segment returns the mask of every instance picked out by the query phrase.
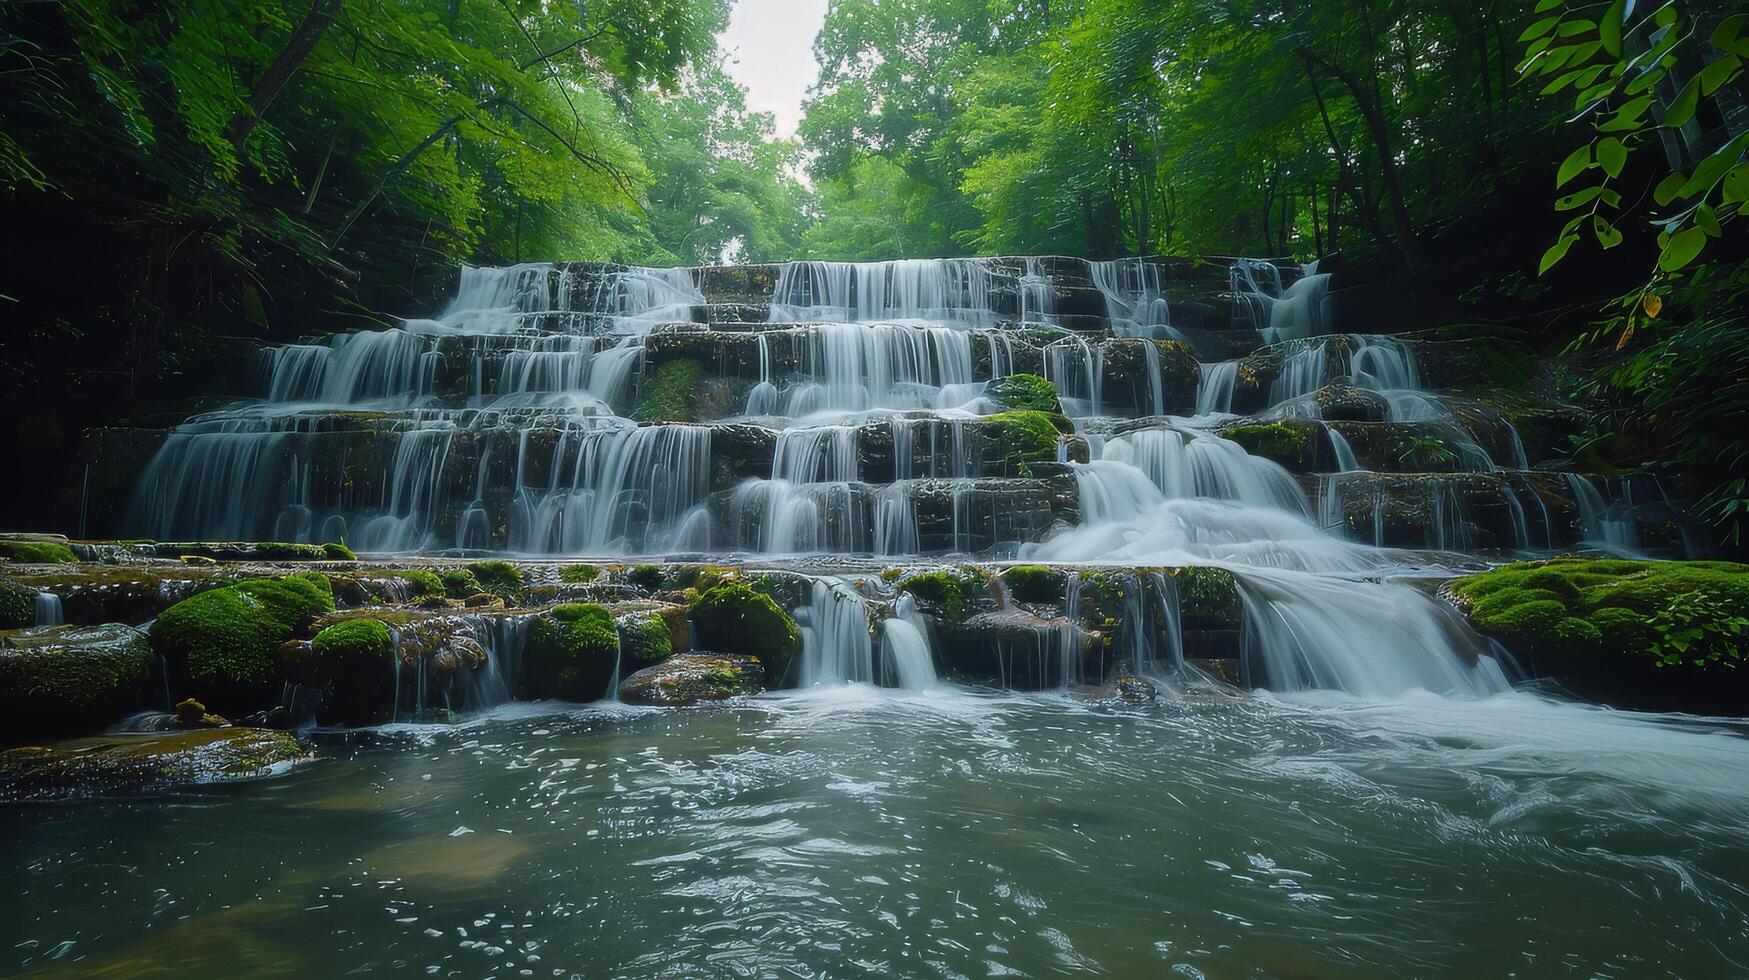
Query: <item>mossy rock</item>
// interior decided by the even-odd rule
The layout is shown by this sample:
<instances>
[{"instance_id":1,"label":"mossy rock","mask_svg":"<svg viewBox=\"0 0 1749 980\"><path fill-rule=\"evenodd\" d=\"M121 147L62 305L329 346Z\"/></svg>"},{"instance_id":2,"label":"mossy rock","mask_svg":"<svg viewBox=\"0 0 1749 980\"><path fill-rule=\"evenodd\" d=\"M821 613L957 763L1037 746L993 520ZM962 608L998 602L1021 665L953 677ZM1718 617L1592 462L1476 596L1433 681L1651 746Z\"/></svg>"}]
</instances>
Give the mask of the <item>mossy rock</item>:
<instances>
[{"instance_id":1,"label":"mossy rock","mask_svg":"<svg viewBox=\"0 0 1749 980\"><path fill-rule=\"evenodd\" d=\"M1749 678L1742 665L1749 656L1749 565L1704 561L1680 562L1562 558L1512 564L1450 582L1446 590L1478 630L1499 641L1532 670L1627 703L1732 710L1749 708ZM1659 691L1678 700L1659 704Z\"/></svg>"},{"instance_id":2,"label":"mossy rock","mask_svg":"<svg viewBox=\"0 0 1749 980\"><path fill-rule=\"evenodd\" d=\"M0 752L0 799L36 799L160 790L178 786L233 781L276 774L313 757L290 732L234 726L165 733L104 735L41 746L28 746Z\"/></svg>"},{"instance_id":3,"label":"mossy rock","mask_svg":"<svg viewBox=\"0 0 1749 980\"><path fill-rule=\"evenodd\" d=\"M676 652L673 643L673 635L668 622L658 612L640 612L621 617L617 622L621 647L629 666L642 667L662 662Z\"/></svg>"},{"instance_id":4,"label":"mossy rock","mask_svg":"<svg viewBox=\"0 0 1749 980\"><path fill-rule=\"evenodd\" d=\"M186 683L188 692L219 713L232 716L251 713L271 703L274 684L273 650L316 617L335 610L330 583L320 573L306 572L280 579L253 579L200 593L171 606L155 620L151 628L152 645L165 657L177 679Z\"/></svg>"},{"instance_id":5,"label":"mossy rock","mask_svg":"<svg viewBox=\"0 0 1749 980\"><path fill-rule=\"evenodd\" d=\"M1271 460L1294 472L1306 472L1315 464L1321 427L1316 423L1299 419L1282 419L1275 422L1246 424L1228 427L1219 433L1223 437L1236 442L1252 455Z\"/></svg>"},{"instance_id":6,"label":"mossy rock","mask_svg":"<svg viewBox=\"0 0 1749 980\"><path fill-rule=\"evenodd\" d=\"M462 599L484 592L482 584L471 571L465 568L455 568L451 567L436 573L443 587L443 594L449 598Z\"/></svg>"},{"instance_id":7,"label":"mossy rock","mask_svg":"<svg viewBox=\"0 0 1749 980\"><path fill-rule=\"evenodd\" d=\"M1193 566L1171 570L1170 580L1177 593L1180 609L1181 622L1184 628L1199 630L1223 630L1239 628L1242 617L1241 603L1236 580L1232 572L1224 568L1209 566Z\"/></svg>"},{"instance_id":8,"label":"mossy rock","mask_svg":"<svg viewBox=\"0 0 1749 980\"><path fill-rule=\"evenodd\" d=\"M448 595L444 581L437 573L424 569L401 569L392 571L392 576L408 583L410 598L414 601L440 599Z\"/></svg>"},{"instance_id":9,"label":"mossy rock","mask_svg":"<svg viewBox=\"0 0 1749 980\"><path fill-rule=\"evenodd\" d=\"M117 623L98 626L61 626L0 636L0 733L11 735L49 735L96 731L116 721L137 701L151 678L156 661L148 636L140 631Z\"/></svg>"},{"instance_id":10,"label":"mossy rock","mask_svg":"<svg viewBox=\"0 0 1749 980\"><path fill-rule=\"evenodd\" d=\"M558 605L531 623L524 651L522 690L524 698L593 701L603 697L619 657L619 638L612 614L603 606L587 603Z\"/></svg>"},{"instance_id":11,"label":"mossy rock","mask_svg":"<svg viewBox=\"0 0 1749 980\"><path fill-rule=\"evenodd\" d=\"M643 421L679 423L696 421L698 394L698 381L702 371L702 364L697 359L683 358L662 363L644 380L641 398L636 417Z\"/></svg>"},{"instance_id":12,"label":"mossy rock","mask_svg":"<svg viewBox=\"0 0 1749 980\"><path fill-rule=\"evenodd\" d=\"M791 659L801 648L800 630L793 618L768 596L738 582L727 582L706 591L691 605L689 614L701 647L714 653L747 655L760 658L770 676L781 677Z\"/></svg>"},{"instance_id":13,"label":"mossy rock","mask_svg":"<svg viewBox=\"0 0 1749 980\"><path fill-rule=\"evenodd\" d=\"M320 545L327 559L339 561L357 561L357 555L347 546L342 542L330 542Z\"/></svg>"},{"instance_id":14,"label":"mossy rock","mask_svg":"<svg viewBox=\"0 0 1749 980\"><path fill-rule=\"evenodd\" d=\"M1010 467L1053 462L1057 459L1060 432L1052 416L1042 412L1026 410L1009 410L984 418L978 431L997 448L999 455Z\"/></svg>"},{"instance_id":15,"label":"mossy rock","mask_svg":"<svg viewBox=\"0 0 1749 980\"><path fill-rule=\"evenodd\" d=\"M1010 596L1017 601L1038 604L1061 602L1065 596L1067 576L1063 571L1042 565L1016 565L1003 570L1000 576Z\"/></svg>"},{"instance_id":16,"label":"mossy rock","mask_svg":"<svg viewBox=\"0 0 1749 980\"><path fill-rule=\"evenodd\" d=\"M36 614L36 603L38 592L7 579L0 578L0 629L14 629L34 626Z\"/></svg>"},{"instance_id":17,"label":"mossy rock","mask_svg":"<svg viewBox=\"0 0 1749 980\"><path fill-rule=\"evenodd\" d=\"M675 590L696 589L702 592L738 575L738 571L732 567L707 565L687 565L676 569L664 584L670 589Z\"/></svg>"},{"instance_id":18,"label":"mossy rock","mask_svg":"<svg viewBox=\"0 0 1749 980\"><path fill-rule=\"evenodd\" d=\"M911 595L947 622L959 622L969 614L972 603L988 594L988 584L981 574L967 570L951 569L937 569L912 574L900 580L897 586L898 591Z\"/></svg>"},{"instance_id":19,"label":"mossy rock","mask_svg":"<svg viewBox=\"0 0 1749 980\"><path fill-rule=\"evenodd\" d=\"M665 580L665 576L661 566L652 564L642 564L634 567L627 572L626 577L628 582L635 587L647 593L653 593L661 589Z\"/></svg>"},{"instance_id":20,"label":"mossy rock","mask_svg":"<svg viewBox=\"0 0 1749 980\"><path fill-rule=\"evenodd\" d=\"M473 562L466 568L477 579L482 591L498 596L513 605L522 602L524 575L520 567L508 561L492 559Z\"/></svg>"},{"instance_id":21,"label":"mossy rock","mask_svg":"<svg viewBox=\"0 0 1749 980\"><path fill-rule=\"evenodd\" d=\"M330 700L345 723L357 724L370 721L383 693L393 689L398 680L394 635L386 624L374 619L350 619L328 626L317 633L311 642L315 669L326 682Z\"/></svg>"},{"instance_id":22,"label":"mossy rock","mask_svg":"<svg viewBox=\"0 0 1749 980\"><path fill-rule=\"evenodd\" d=\"M572 564L562 568L559 573L560 582L571 584L585 584L595 581L601 574L602 570L599 566L587 564Z\"/></svg>"},{"instance_id":23,"label":"mossy rock","mask_svg":"<svg viewBox=\"0 0 1749 980\"><path fill-rule=\"evenodd\" d=\"M763 689L765 670L760 660L754 657L713 654L683 654L636 672L623 681L618 692L621 701L632 704L678 707L757 693Z\"/></svg>"},{"instance_id":24,"label":"mossy rock","mask_svg":"<svg viewBox=\"0 0 1749 980\"><path fill-rule=\"evenodd\" d=\"M0 539L0 559L23 563L74 563L79 559L66 545L50 541L7 539Z\"/></svg>"},{"instance_id":25,"label":"mossy rock","mask_svg":"<svg viewBox=\"0 0 1749 980\"><path fill-rule=\"evenodd\" d=\"M998 401L1007 409L1041 412L1050 415L1062 415L1062 410L1058 390L1052 381L1038 375L1022 373L1007 376L992 382L986 392Z\"/></svg>"}]
</instances>

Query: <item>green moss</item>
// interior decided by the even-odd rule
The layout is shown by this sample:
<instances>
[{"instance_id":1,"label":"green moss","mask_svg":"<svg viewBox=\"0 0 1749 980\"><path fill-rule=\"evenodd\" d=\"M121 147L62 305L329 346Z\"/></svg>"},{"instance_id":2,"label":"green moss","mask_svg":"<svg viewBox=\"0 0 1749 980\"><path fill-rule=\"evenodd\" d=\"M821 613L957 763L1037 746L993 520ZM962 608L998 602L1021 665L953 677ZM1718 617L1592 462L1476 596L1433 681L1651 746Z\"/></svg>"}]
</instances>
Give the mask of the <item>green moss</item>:
<instances>
[{"instance_id":1,"label":"green moss","mask_svg":"<svg viewBox=\"0 0 1749 980\"><path fill-rule=\"evenodd\" d=\"M1749 646L1749 565L1720 562L1674 562L1568 559L1512 564L1454 581L1449 590L1466 605L1471 623L1517 652L1589 657L1616 656L1650 657L1666 665L1742 661Z\"/></svg>"},{"instance_id":2,"label":"green moss","mask_svg":"<svg viewBox=\"0 0 1749 980\"><path fill-rule=\"evenodd\" d=\"M560 570L559 577L562 582L572 584L582 584L592 582L602 573L599 566L584 564L574 564L566 566Z\"/></svg>"},{"instance_id":3,"label":"green moss","mask_svg":"<svg viewBox=\"0 0 1749 980\"><path fill-rule=\"evenodd\" d=\"M1302 469L1313 460L1318 428L1315 424L1300 419L1283 419L1275 422L1250 424L1231 427L1219 433L1224 437L1238 443L1250 454L1272 460L1292 470Z\"/></svg>"},{"instance_id":4,"label":"green moss","mask_svg":"<svg viewBox=\"0 0 1749 980\"><path fill-rule=\"evenodd\" d=\"M524 576L521 568L510 562L496 559L477 561L466 567L476 578L483 591L499 596L509 603L521 602Z\"/></svg>"},{"instance_id":5,"label":"green moss","mask_svg":"<svg viewBox=\"0 0 1749 980\"><path fill-rule=\"evenodd\" d=\"M0 733L36 736L90 731L102 728L122 716L148 684L156 660L145 634L119 624L92 627L64 626L4 638L0 651Z\"/></svg>"},{"instance_id":6,"label":"green moss","mask_svg":"<svg viewBox=\"0 0 1749 980\"><path fill-rule=\"evenodd\" d=\"M621 649L633 663L626 669L635 669L661 662L673 654L672 636L669 624L656 612L634 614L621 618L618 623Z\"/></svg>"},{"instance_id":7,"label":"green moss","mask_svg":"<svg viewBox=\"0 0 1749 980\"><path fill-rule=\"evenodd\" d=\"M898 590L937 607L948 622L960 622L968 613L971 600L985 593L988 585L981 576L967 571L946 569L937 569L914 574L900 580Z\"/></svg>"},{"instance_id":8,"label":"green moss","mask_svg":"<svg viewBox=\"0 0 1749 980\"><path fill-rule=\"evenodd\" d=\"M387 625L375 619L352 619L333 624L318 632L311 642L318 673L327 682L329 700L344 722L359 723L371 720L384 695L397 681L396 653L394 636Z\"/></svg>"},{"instance_id":9,"label":"green moss","mask_svg":"<svg viewBox=\"0 0 1749 980\"><path fill-rule=\"evenodd\" d=\"M646 592L652 593L661 588L664 581L664 575L661 566L650 564L644 564L633 567L627 574L627 581L634 586Z\"/></svg>"},{"instance_id":10,"label":"green moss","mask_svg":"<svg viewBox=\"0 0 1749 980\"><path fill-rule=\"evenodd\" d=\"M572 603L557 606L531 624L525 648L523 685L526 698L556 698L575 701L594 700L602 697L619 655L619 638L612 615L605 607L595 604Z\"/></svg>"},{"instance_id":11,"label":"green moss","mask_svg":"<svg viewBox=\"0 0 1749 980\"><path fill-rule=\"evenodd\" d=\"M728 567L705 565L688 565L675 570L667 582L668 587L677 590L691 589L707 590L736 575L736 570Z\"/></svg>"},{"instance_id":12,"label":"green moss","mask_svg":"<svg viewBox=\"0 0 1749 980\"><path fill-rule=\"evenodd\" d=\"M35 607L37 592L8 579L0 578L0 629L11 629L27 627L35 623Z\"/></svg>"},{"instance_id":13,"label":"green moss","mask_svg":"<svg viewBox=\"0 0 1749 980\"><path fill-rule=\"evenodd\" d=\"M1062 409L1057 388L1052 382L1041 376L1023 373L1006 376L992 383L988 392L1008 409L1042 412L1048 415L1062 415Z\"/></svg>"},{"instance_id":14,"label":"green moss","mask_svg":"<svg viewBox=\"0 0 1749 980\"><path fill-rule=\"evenodd\" d=\"M642 398L636 416L643 421L677 422L690 422L695 420L697 397L697 383L703 366L696 359L680 359L666 362L658 366L644 381Z\"/></svg>"},{"instance_id":15,"label":"green moss","mask_svg":"<svg viewBox=\"0 0 1749 980\"><path fill-rule=\"evenodd\" d=\"M331 560L356 561L358 556L343 542L329 542L321 546L326 557Z\"/></svg>"},{"instance_id":16,"label":"green moss","mask_svg":"<svg viewBox=\"0 0 1749 980\"><path fill-rule=\"evenodd\" d=\"M717 586L703 593L690 607L690 616L702 648L714 653L741 654L758 657L773 677L780 676L789 661L801 648L800 631L793 619L768 596L736 581Z\"/></svg>"},{"instance_id":17,"label":"green moss","mask_svg":"<svg viewBox=\"0 0 1749 980\"><path fill-rule=\"evenodd\" d=\"M464 568L447 568L437 573L443 588L443 593L450 598L463 599L484 591L481 583L472 572Z\"/></svg>"},{"instance_id":18,"label":"green moss","mask_svg":"<svg viewBox=\"0 0 1749 980\"><path fill-rule=\"evenodd\" d=\"M447 592L443 579L435 573L424 569L405 569L393 571L393 576L409 583L411 599L415 600L441 598L445 596Z\"/></svg>"},{"instance_id":19,"label":"green moss","mask_svg":"<svg viewBox=\"0 0 1749 980\"><path fill-rule=\"evenodd\" d=\"M253 579L200 593L171 606L155 620L150 631L153 645L187 681L190 692L220 714L241 714L263 707L273 680L273 647L290 638L310 620L335 608L329 581L318 573L308 572L279 579Z\"/></svg>"},{"instance_id":20,"label":"green moss","mask_svg":"<svg viewBox=\"0 0 1749 980\"><path fill-rule=\"evenodd\" d=\"M32 563L72 563L78 560L75 554L66 546L56 542L21 540L0 540L0 558L17 562Z\"/></svg>"},{"instance_id":21,"label":"green moss","mask_svg":"<svg viewBox=\"0 0 1749 980\"><path fill-rule=\"evenodd\" d=\"M1005 569L1000 575L1011 597L1021 602L1038 603L1048 603L1062 600L1065 594L1066 576L1063 572L1043 565L1018 565Z\"/></svg>"},{"instance_id":22,"label":"green moss","mask_svg":"<svg viewBox=\"0 0 1749 980\"><path fill-rule=\"evenodd\" d=\"M1038 411L1012 410L992 415L982 420L983 434L1000 450L1006 462L1013 466L1056 461L1060 433L1049 415Z\"/></svg>"}]
</instances>

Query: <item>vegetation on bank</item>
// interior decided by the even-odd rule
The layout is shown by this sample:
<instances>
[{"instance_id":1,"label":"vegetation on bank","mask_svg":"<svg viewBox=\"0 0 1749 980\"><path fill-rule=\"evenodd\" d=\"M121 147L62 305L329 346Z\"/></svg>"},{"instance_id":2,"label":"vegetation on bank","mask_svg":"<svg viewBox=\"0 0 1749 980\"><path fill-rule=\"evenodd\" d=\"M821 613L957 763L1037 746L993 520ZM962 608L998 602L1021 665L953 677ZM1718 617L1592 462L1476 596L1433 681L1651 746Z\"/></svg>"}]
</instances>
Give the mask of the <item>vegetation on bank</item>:
<instances>
[{"instance_id":1,"label":"vegetation on bank","mask_svg":"<svg viewBox=\"0 0 1749 980\"><path fill-rule=\"evenodd\" d=\"M1501 641L1516 654L1546 654L1606 658L1643 658L1666 669L1738 665L1749 652L1749 565L1724 562L1672 562L1563 558L1513 564L1452 582L1450 589L1477 628Z\"/></svg>"}]
</instances>

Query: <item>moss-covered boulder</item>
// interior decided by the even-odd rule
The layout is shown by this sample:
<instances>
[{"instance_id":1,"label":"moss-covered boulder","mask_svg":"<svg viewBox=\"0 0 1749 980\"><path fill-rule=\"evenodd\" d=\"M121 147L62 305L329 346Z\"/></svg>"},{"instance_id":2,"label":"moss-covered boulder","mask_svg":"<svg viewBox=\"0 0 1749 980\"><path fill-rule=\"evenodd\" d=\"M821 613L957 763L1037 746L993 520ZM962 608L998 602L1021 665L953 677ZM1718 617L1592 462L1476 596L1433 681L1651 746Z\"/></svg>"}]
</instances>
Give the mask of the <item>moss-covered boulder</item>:
<instances>
[{"instance_id":1,"label":"moss-covered boulder","mask_svg":"<svg viewBox=\"0 0 1749 980\"><path fill-rule=\"evenodd\" d=\"M763 688L765 673L761 660L753 657L715 654L683 654L638 671L625 679L617 690L620 701L633 704L677 707L759 693Z\"/></svg>"},{"instance_id":2,"label":"moss-covered boulder","mask_svg":"<svg viewBox=\"0 0 1749 980\"><path fill-rule=\"evenodd\" d=\"M195 595L167 609L151 626L152 643L170 666L173 683L222 714L234 716L251 713L271 703L275 679L273 651L306 627L315 617L335 610L330 584L321 573L307 572L280 579L253 579Z\"/></svg>"},{"instance_id":3,"label":"moss-covered boulder","mask_svg":"<svg viewBox=\"0 0 1749 980\"><path fill-rule=\"evenodd\" d=\"M117 623L98 626L66 626L0 635L0 732L8 736L69 734L99 730L120 718L139 698L151 678L156 659L145 633Z\"/></svg>"},{"instance_id":4,"label":"moss-covered boulder","mask_svg":"<svg viewBox=\"0 0 1749 980\"><path fill-rule=\"evenodd\" d=\"M1062 571L1045 565L1016 565L1003 570L1000 578L1010 598L1017 601L1033 604L1062 603L1065 595L1067 575Z\"/></svg>"},{"instance_id":5,"label":"moss-covered boulder","mask_svg":"<svg viewBox=\"0 0 1749 980\"><path fill-rule=\"evenodd\" d=\"M120 734L83 738L55 744L20 747L0 753L0 799L33 799L151 791L189 785L240 780L276 774L313 757L289 732L267 729L231 727L147 734Z\"/></svg>"},{"instance_id":6,"label":"moss-covered boulder","mask_svg":"<svg viewBox=\"0 0 1749 980\"><path fill-rule=\"evenodd\" d=\"M677 652L673 642L674 637L669 624L658 611L645 611L622 616L617 622L622 652L628 668L638 668L662 662Z\"/></svg>"},{"instance_id":7,"label":"moss-covered boulder","mask_svg":"<svg viewBox=\"0 0 1749 980\"><path fill-rule=\"evenodd\" d=\"M1042 412L1025 410L1010 410L986 417L974 430L981 439L991 444L992 451L979 453L980 457L1000 461L1006 469L1023 469L1033 464L1056 462L1061 434L1052 416Z\"/></svg>"},{"instance_id":8,"label":"moss-covered boulder","mask_svg":"<svg viewBox=\"0 0 1749 980\"><path fill-rule=\"evenodd\" d=\"M1749 565L1724 562L1676 562L1562 558L1513 564L1452 581L1446 591L1477 629L1497 640L1533 675L1551 677L1582 693L1636 706L1741 712L1749 709L1749 669L1742 664L1749 655Z\"/></svg>"},{"instance_id":9,"label":"moss-covered boulder","mask_svg":"<svg viewBox=\"0 0 1749 980\"><path fill-rule=\"evenodd\" d=\"M522 696L531 699L557 699L575 701L589 701L603 698L619 657L619 639L612 613L601 605L584 603L558 605L531 623L524 652L521 683Z\"/></svg>"},{"instance_id":10,"label":"moss-covered boulder","mask_svg":"<svg viewBox=\"0 0 1749 980\"><path fill-rule=\"evenodd\" d=\"M409 600L416 603L427 602L440 602L447 596L448 592L445 582L438 574L427 569L400 569L393 572L392 577L404 583L401 587Z\"/></svg>"},{"instance_id":11,"label":"moss-covered boulder","mask_svg":"<svg viewBox=\"0 0 1749 980\"><path fill-rule=\"evenodd\" d=\"M386 624L374 619L350 619L325 627L310 641L315 669L326 683L328 700L341 720L352 725L371 721L385 694L392 695L399 673L394 635Z\"/></svg>"},{"instance_id":12,"label":"moss-covered boulder","mask_svg":"<svg viewBox=\"0 0 1749 980\"><path fill-rule=\"evenodd\" d=\"M464 599L484 592L482 584L469 569L450 567L436 573L443 587L443 594L450 599Z\"/></svg>"},{"instance_id":13,"label":"moss-covered boulder","mask_svg":"<svg viewBox=\"0 0 1749 980\"><path fill-rule=\"evenodd\" d=\"M479 561L470 564L467 569L476 579L482 591L498 596L511 605L521 603L525 575L520 567L508 561L494 559Z\"/></svg>"},{"instance_id":14,"label":"moss-covered boulder","mask_svg":"<svg viewBox=\"0 0 1749 980\"><path fill-rule=\"evenodd\" d=\"M8 579L0 578L0 629L16 629L34 625L37 592Z\"/></svg>"},{"instance_id":15,"label":"moss-covered boulder","mask_svg":"<svg viewBox=\"0 0 1749 980\"><path fill-rule=\"evenodd\" d=\"M1283 419L1271 422L1234 425L1220 431L1220 435L1237 443L1252 455L1272 460L1293 472L1306 472L1314 468L1317 458L1322 429L1317 423L1299 419Z\"/></svg>"},{"instance_id":16,"label":"moss-covered boulder","mask_svg":"<svg viewBox=\"0 0 1749 980\"><path fill-rule=\"evenodd\" d=\"M1006 376L990 383L986 392L1008 409L1040 412L1050 415L1062 415L1062 409L1057 388L1052 382L1045 378L1034 374L1019 373Z\"/></svg>"},{"instance_id":17,"label":"moss-covered boulder","mask_svg":"<svg viewBox=\"0 0 1749 980\"><path fill-rule=\"evenodd\" d=\"M739 582L726 582L705 592L690 606L690 617L701 647L714 653L739 654L758 657L771 677L781 677L791 659L801 648L801 635L795 620L767 595Z\"/></svg>"},{"instance_id":18,"label":"moss-covered boulder","mask_svg":"<svg viewBox=\"0 0 1749 980\"><path fill-rule=\"evenodd\" d=\"M1373 391L1357 388L1346 377L1332 382L1317 390L1313 397L1322 419L1329 421L1379 422L1389 417L1390 407L1384 397Z\"/></svg>"},{"instance_id":19,"label":"moss-covered boulder","mask_svg":"<svg viewBox=\"0 0 1749 980\"><path fill-rule=\"evenodd\" d=\"M563 567L559 573L560 581L567 584L586 584L595 581L600 575L602 570L599 566L588 564L571 564Z\"/></svg>"},{"instance_id":20,"label":"moss-covered boulder","mask_svg":"<svg viewBox=\"0 0 1749 980\"><path fill-rule=\"evenodd\" d=\"M632 567L626 574L626 581L646 593L653 593L661 589L666 577L661 566L653 564L642 564Z\"/></svg>"},{"instance_id":21,"label":"moss-covered boulder","mask_svg":"<svg viewBox=\"0 0 1749 980\"><path fill-rule=\"evenodd\" d=\"M26 539L0 539L0 559L23 563L72 563L78 560L72 550L64 544L55 541Z\"/></svg>"},{"instance_id":22,"label":"moss-covered boulder","mask_svg":"<svg viewBox=\"0 0 1749 980\"><path fill-rule=\"evenodd\" d=\"M981 573L974 570L943 568L914 573L899 579L897 587L898 591L913 596L926 612L948 622L957 622L964 619L971 611L974 604L988 596L988 583Z\"/></svg>"}]
</instances>

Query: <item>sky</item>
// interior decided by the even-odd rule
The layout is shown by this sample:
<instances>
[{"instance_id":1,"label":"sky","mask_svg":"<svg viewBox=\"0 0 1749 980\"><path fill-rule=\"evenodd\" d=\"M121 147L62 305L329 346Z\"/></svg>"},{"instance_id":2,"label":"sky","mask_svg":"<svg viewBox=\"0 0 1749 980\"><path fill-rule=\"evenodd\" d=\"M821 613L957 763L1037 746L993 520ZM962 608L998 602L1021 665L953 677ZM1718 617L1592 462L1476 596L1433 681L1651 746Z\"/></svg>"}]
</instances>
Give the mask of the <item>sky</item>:
<instances>
[{"instance_id":1,"label":"sky","mask_svg":"<svg viewBox=\"0 0 1749 980\"><path fill-rule=\"evenodd\" d=\"M720 38L721 47L730 54L728 70L747 90L749 108L774 114L777 137L794 136L801 114L801 102L818 75L811 47L823 21L829 0L738 0L732 12L729 26Z\"/></svg>"}]
</instances>

